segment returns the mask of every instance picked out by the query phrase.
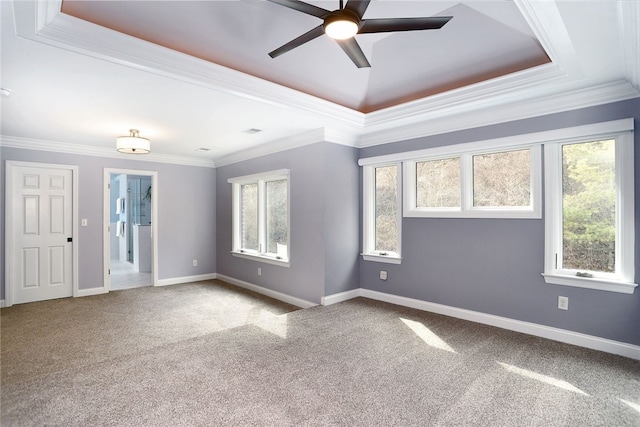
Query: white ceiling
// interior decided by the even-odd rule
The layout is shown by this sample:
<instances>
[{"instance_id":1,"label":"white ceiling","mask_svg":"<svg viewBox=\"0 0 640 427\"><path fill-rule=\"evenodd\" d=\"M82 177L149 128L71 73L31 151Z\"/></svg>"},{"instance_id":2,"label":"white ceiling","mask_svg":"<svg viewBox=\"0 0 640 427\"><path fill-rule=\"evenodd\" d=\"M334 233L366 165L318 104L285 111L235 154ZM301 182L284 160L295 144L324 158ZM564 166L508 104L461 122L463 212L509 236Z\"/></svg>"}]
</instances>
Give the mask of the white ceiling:
<instances>
[{"instance_id":1,"label":"white ceiling","mask_svg":"<svg viewBox=\"0 0 640 427\"><path fill-rule=\"evenodd\" d=\"M177 2L169 1L75 1L64 4L65 11L99 22L100 26L61 12L61 1L26 0L0 3L2 30L0 87L11 89L11 97L2 97L1 145L115 156L114 139L134 127L153 142L149 160L218 165L313 142L328 141L360 147L523 118L640 96L640 0L619 1L477 0L459 2L415 0L411 1L373 0L364 18L452 15L453 19L440 30L355 36L373 67L359 70L334 42L323 36L273 60L267 53L319 24L319 19L261 0ZM337 1L312 1L325 9L337 9ZM263 129L254 135L242 132L251 128Z\"/></svg>"}]
</instances>

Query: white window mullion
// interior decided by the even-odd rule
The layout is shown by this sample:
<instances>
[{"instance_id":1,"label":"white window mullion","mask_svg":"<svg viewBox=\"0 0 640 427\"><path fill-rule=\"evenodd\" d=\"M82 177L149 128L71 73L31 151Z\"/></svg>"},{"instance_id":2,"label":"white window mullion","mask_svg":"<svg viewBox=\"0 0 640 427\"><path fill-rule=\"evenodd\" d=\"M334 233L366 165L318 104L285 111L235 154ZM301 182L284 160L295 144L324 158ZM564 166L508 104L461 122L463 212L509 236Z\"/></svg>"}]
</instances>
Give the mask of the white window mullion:
<instances>
[{"instance_id":1,"label":"white window mullion","mask_svg":"<svg viewBox=\"0 0 640 427\"><path fill-rule=\"evenodd\" d=\"M240 235L241 231L240 220L239 215L235 214L240 211L240 184L234 183L232 186L232 210L234 213L232 217L232 246L233 250L238 250L241 245L241 239Z\"/></svg>"},{"instance_id":2,"label":"white window mullion","mask_svg":"<svg viewBox=\"0 0 640 427\"><path fill-rule=\"evenodd\" d=\"M259 247L258 250L261 255L266 252L266 185L265 180L259 180L258 183L258 237L259 235L258 243Z\"/></svg>"},{"instance_id":3,"label":"white window mullion","mask_svg":"<svg viewBox=\"0 0 640 427\"><path fill-rule=\"evenodd\" d=\"M623 273L622 280L629 282L633 282L635 273L635 256L634 239L635 233L634 200L635 193L634 182L634 171L633 164L634 154L633 135L630 131L619 136L616 140L616 204L617 208L616 227L616 254L619 255L616 259L616 270Z\"/></svg>"},{"instance_id":4,"label":"white window mullion","mask_svg":"<svg viewBox=\"0 0 640 427\"><path fill-rule=\"evenodd\" d=\"M561 147L558 143L544 146L546 186L545 197L545 271L549 273L556 273L561 268L562 262L562 196L562 168Z\"/></svg>"},{"instance_id":5,"label":"white window mullion","mask_svg":"<svg viewBox=\"0 0 640 427\"><path fill-rule=\"evenodd\" d=\"M363 253L369 253L373 252L375 244L375 171L374 166L366 166L363 170L363 242Z\"/></svg>"},{"instance_id":6,"label":"white window mullion","mask_svg":"<svg viewBox=\"0 0 640 427\"><path fill-rule=\"evenodd\" d=\"M461 211L469 211L473 209L473 155L469 154L464 154L460 156L460 176L461 206Z\"/></svg>"}]
</instances>

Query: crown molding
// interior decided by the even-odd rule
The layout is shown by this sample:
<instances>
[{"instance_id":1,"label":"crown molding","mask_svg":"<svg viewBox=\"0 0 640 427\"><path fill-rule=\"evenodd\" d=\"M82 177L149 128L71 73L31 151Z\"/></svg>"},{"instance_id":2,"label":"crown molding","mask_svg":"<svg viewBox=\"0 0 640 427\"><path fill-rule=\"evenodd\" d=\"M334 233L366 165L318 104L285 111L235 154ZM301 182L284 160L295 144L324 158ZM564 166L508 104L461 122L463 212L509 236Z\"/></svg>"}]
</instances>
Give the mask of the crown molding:
<instances>
[{"instance_id":1,"label":"crown molding","mask_svg":"<svg viewBox=\"0 0 640 427\"><path fill-rule=\"evenodd\" d=\"M66 143L55 141L43 140L0 135L0 147L4 147L31 150L90 156L151 162L214 168L216 167L214 160L153 153L142 155L132 155L119 153L113 149L76 144Z\"/></svg>"},{"instance_id":2,"label":"crown molding","mask_svg":"<svg viewBox=\"0 0 640 427\"><path fill-rule=\"evenodd\" d=\"M637 53L640 52L640 2L634 1L621 1L617 3L620 32L619 37L623 52L623 58L626 77L636 89L640 90L640 55Z\"/></svg>"},{"instance_id":3,"label":"crown molding","mask_svg":"<svg viewBox=\"0 0 640 427\"><path fill-rule=\"evenodd\" d=\"M441 112L436 112L430 117L423 117L420 122L407 126L371 132L361 136L357 146L361 148L457 131L546 115L636 98L640 97L640 92L626 80L622 80L559 94L512 104L500 105L485 104L482 108L475 111Z\"/></svg>"},{"instance_id":4,"label":"crown molding","mask_svg":"<svg viewBox=\"0 0 640 427\"><path fill-rule=\"evenodd\" d=\"M544 65L480 83L366 114L233 70L110 30L61 13L61 0L13 1L16 32L20 37L218 91L275 106L306 111L326 118L324 129L269 142L242 152L229 154L216 159L216 164L224 165L321 141L357 147L365 147L533 117L640 97L640 57L636 54L640 49L640 2L617 2L621 45L623 49L626 81L621 80L593 86L584 76L580 61L558 9L555 1L513 0L552 62ZM110 156L103 151L99 156Z\"/></svg>"},{"instance_id":5,"label":"crown molding","mask_svg":"<svg viewBox=\"0 0 640 427\"><path fill-rule=\"evenodd\" d=\"M330 119L355 131L362 129L364 124L364 114L354 110L293 89L240 72L102 27L65 14L61 13L62 0L34 0L30 1L14 1L14 16L17 36L72 51L81 54L152 73L248 99L275 106L307 111Z\"/></svg>"},{"instance_id":6,"label":"crown molding","mask_svg":"<svg viewBox=\"0 0 640 427\"><path fill-rule=\"evenodd\" d=\"M258 145L248 149L226 155L215 159L216 166L219 167L228 165L275 153L285 151L320 142L326 141L324 129L320 128L297 135L280 139L267 143Z\"/></svg>"}]
</instances>

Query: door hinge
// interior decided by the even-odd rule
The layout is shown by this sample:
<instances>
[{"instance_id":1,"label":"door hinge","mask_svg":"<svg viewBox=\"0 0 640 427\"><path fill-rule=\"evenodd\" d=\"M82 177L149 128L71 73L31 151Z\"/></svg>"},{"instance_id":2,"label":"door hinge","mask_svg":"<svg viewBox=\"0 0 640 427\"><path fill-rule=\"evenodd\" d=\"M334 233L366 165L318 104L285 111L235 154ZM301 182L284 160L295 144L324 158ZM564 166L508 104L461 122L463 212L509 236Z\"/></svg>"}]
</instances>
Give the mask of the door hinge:
<instances>
[{"instance_id":1,"label":"door hinge","mask_svg":"<svg viewBox=\"0 0 640 427\"><path fill-rule=\"evenodd\" d=\"M108 183L107 188L110 189L110 183Z\"/></svg>"},{"instance_id":2,"label":"door hinge","mask_svg":"<svg viewBox=\"0 0 640 427\"><path fill-rule=\"evenodd\" d=\"M558 267L558 255L556 252L555 257L555 268L557 271Z\"/></svg>"},{"instance_id":3,"label":"door hinge","mask_svg":"<svg viewBox=\"0 0 640 427\"><path fill-rule=\"evenodd\" d=\"M109 268L108 271L108 275L112 274L111 273Z\"/></svg>"}]
</instances>

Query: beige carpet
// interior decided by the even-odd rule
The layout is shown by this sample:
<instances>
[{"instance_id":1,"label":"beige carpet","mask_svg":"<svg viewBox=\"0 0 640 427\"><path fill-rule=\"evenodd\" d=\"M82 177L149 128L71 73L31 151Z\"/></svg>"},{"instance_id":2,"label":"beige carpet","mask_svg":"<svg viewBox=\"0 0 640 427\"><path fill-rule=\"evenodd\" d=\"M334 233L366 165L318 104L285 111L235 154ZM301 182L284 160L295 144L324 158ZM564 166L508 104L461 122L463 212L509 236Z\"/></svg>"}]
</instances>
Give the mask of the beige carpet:
<instances>
[{"instance_id":1,"label":"beige carpet","mask_svg":"<svg viewBox=\"0 0 640 427\"><path fill-rule=\"evenodd\" d=\"M212 282L123 291L105 296L47 302L2 309L2 393L1 422L2 426L55 425L75 426L138 425L148 426L209 425L241 426L370 425L473 426L640 426L640 362L633 360L451 318L360 298L331 306L300 310L241 291L235 297L230 286ZM119 333L107 333L109 322L119 324ZM211 312L220 297L226 300L212 317ZM248 298L258 301L259 308L246 302ZM234 309L231 299L240 303Z\"/></svg>"}]
</instances>

